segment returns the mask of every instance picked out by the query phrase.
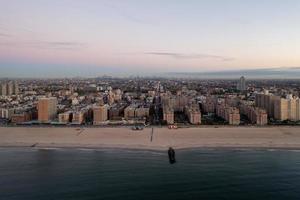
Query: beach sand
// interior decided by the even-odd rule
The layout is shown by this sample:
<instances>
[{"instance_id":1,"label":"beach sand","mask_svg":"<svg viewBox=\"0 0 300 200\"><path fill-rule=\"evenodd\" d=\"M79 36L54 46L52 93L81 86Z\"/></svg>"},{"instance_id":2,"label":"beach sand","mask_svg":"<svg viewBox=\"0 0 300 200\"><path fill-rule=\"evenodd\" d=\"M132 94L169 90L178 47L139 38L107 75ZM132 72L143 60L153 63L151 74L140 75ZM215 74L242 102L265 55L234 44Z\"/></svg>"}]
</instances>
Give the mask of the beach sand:
<instances>
[{"instance_id":1,"label":"beach sand","mask_svg":"<svg viewBox=\"0 0 300 200\"><path fill-rule=\"evenodd\" d=\"M273 148L300 149L300 128L294 127L221 127L217 128L213 127L193 128L180 128L176 130L171 130L165 127L155 127L153 137L151 142L151 128L146 128L141 131L134 131L127 127L105 128L86 128L80 129L72 127L68 128L26 127L0 127L0 147L51 147L74 148L120 148L143 149L157 149L159 150L166 149L171 146L177 149L182 148L188 148L209 147L216 148L220 147L247 148Z\"/></svg>"}]
</instances>

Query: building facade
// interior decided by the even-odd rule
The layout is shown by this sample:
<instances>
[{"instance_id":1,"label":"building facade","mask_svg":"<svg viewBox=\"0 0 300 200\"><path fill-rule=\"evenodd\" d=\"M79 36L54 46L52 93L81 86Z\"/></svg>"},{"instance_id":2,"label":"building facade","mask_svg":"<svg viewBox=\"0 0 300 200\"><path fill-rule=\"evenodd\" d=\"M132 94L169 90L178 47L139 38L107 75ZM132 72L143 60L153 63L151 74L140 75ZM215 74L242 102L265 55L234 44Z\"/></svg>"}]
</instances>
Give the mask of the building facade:
<instances>
[{"instance_id":1,"label":"building facade","mask_svg":"<svg viewBox=\"0 0 300 200\"><path fill-rule=\"evenodd\" d=\"M40 98L38 101L38 121L39 121L43 123L51 121L55 119L57 114L57 98L53 97L49 97L51 98Z\"/></svg>"},{"instance_id":2,"label":"building facade","mask_svg":"<svg viewBox=\"0 0 300 200\"><path fill-rule=\"evenodd\" d=\"M108 107L106 105L102 105L100 106L94 106L93 109L93 123L94 125L98 125L108 120Z\"/></svg>"},{"instance_id":3,"label":"building facade","mask_svg":"<svg viewBox=\"0 0 300 200\"><path fill-rule=\"evenodd\" d=\"M166 121L167 124L174 124L174 110L171 108L167 106L166 106L164 107L163 108L163 120Z\"/></svg>"}]
</instances>

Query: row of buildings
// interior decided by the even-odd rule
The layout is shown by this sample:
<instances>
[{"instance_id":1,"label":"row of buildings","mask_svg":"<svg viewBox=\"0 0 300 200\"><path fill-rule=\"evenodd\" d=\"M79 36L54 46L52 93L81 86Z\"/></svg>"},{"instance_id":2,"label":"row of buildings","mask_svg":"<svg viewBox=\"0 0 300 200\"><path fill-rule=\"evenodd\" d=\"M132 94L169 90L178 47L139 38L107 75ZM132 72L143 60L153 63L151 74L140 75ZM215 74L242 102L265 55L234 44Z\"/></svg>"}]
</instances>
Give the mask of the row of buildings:
<instances>
[{"instance_id":1,"label":"row of buildings","mask_svg":"<svg viewBox=\"0 0 300 200\"><path fill-rule=\"evenodd\" d=\"M195 124L197 125L201 124L201 113L199 107L199 105L197 104L193 104L189 106L186 106L185 109L185 113L188 119L191 124Z\"/></svg>"},{"instance_id":2,"label":"row of buildings","mask_svg":"<svg viewBox=\"0 0 300 200\"><path fill-rule=\"evenodd\" d=\"M241 99L235 96L231 97L219 98L216 96L208 96L203 100L202 104L202 108L205 113L215 113L217 116L222 118L231 125L236 125L240 124L241 119L241 115L245 115L249 120L252 124L261 125L266 125L268 122L268 117L267 112L263 109L255 106L252 101L241 100Z\"/></svg>"},{"instance_id":3,"label":"row of buildings","mask_svg":"<svg viewBox=\"0 0 300 200\"><path fill-rule=\"evenodd\" d=\"M201 124L201 112L199 106L197 102L194 102L194 100L193 96L186 95L186 96L182 94L173 95L166 93L165 93L161 95L161 101L163 113L163 120L168 124L174 124L175 120L174 121L175 114L173 113L178 112L184 113L187 116L188 120L191 124L197 125Z\"/></svg>"},{"instance_id":4,"label":"row of buildings","mask_svg":"<svg viewBox=\"0 0 300 200\"><path fill-rule=\"evenodd\" d=\"M271 123L282 123L273 120L283 121L287 120L300 121L300 99L296 97L300 94L286 86L278 87L268 86L268 87L250 82L247 86L245 78L241 76L235 91L236 81L230 81L225 83L212 81L198 83L198 81L174 80L167 80L162 84L157 80L140 81L136 80L117 80L109 82L105 79L97 82L88 80L66 80L60 81L52 80L47 82L43 81L33 80L28 83L20 82L20 93L18 83L14 81L4 80L0 83L1 89L0 104L0 118L0 122L10 121L14 123L33 122L68 124L92 124L96 125L107 124L148 122L154 124L168 123L166 124L182 123L201 124L201 118L204 123L213 124L224 123L223 119L229 124L233 125L244 124L266 125L271 118ZM266 91L260 92L264 88L268 88L271 92Z\"/></svg>"},{"instance_id":5,"label":"row of buildings","mask_svg":"<svg viewBox=\"0 0 300 200\"><path fill-rule=\"evenodd\" d=\"M224 103L221 103L216 106L216 115L222 118L226 121L231 125L239 125L240 123L240 116L239 109L238 109L235 107L230 106Z\"/></svg>"},{"instance_id":6,"label":"row of buildings","mask_svg":"<svg viewBox=\"0 0 300 200\"><path fill-rule=\"evenodd\" d=\"M296 121L300 120L300 99L290 96L286 98L264 93L264 94L256 94L255 104L250 101L241 100L237 98L219 99L215 97L207 97L202 103L202 108L204 112L210 113L214 113L232 125L236 125L240 124L240 114L244 115L249 119L252 124L263 125L268 124L268 116L281 121L286 120ZM100 124L110 119L114 120L119 119L120 116L126 120L143 119L149 117L150 108L148 106L136 104L132 104L128 106L109 106L108 104L88 106L75 111L67 111L57 115L57 100L54 96L49 98L40 98L37 106L38 114L38 121L43 122L48 122L58 117L59 123L68 123L70 122L82 124L87 116L91 116L95 125ZM188 97L176 96L170 96L170 98L163 96L162 103L163 120L167 122L167 124L174 124L175 112L184 112L191 124L201 124L201 112L197 103L193 103ZM18 115L14 112L16 114L15 118L23 116L23 119L30 119L31 117L26 116L22 113L18 113ZM9 114L10 110L1 110L1 116L4 117Z\"/></svg>"},{"instance_id":7,"label":"row of buildings","mask_svg":"<svg viewBox=\"0 0 300 200\"><path fill-rule=\"evenodd\" d=\"M292 96L294 95L288 95L285 97L280 96L272 94L267 91L262 92L256 95L255 104L259 107L265 109L270 118L281 121L287 120L294 121L299 121L300 119L300 99L297 97Z\"/></svg>"},{"instance_id":8,"label":"row of buildings","mask_svg":"<svg viewBox=\"0 0 300 200\"><path fill-rule=\"evenodd\" d=\"M69 123L76 124L80 124L85 123L87 119L92 119L93 125L100 125L104 123L109 119L114 120L122 120L116 117L124 116L124 120L136 120L143 119L149 117L149 108L142 105L135 104L128 106L113 106L115 105L109 106L108 104L94 105L90 105L78 108L79 109L73 111L69 110L62 112L57 115L58 110L57 109L57 98L53 97L47 98L39 98L37 107L38 113L38 121L43 123L47 123L53 121L58 117L58 122L64 124Z\"/></svg>"},{"instance_id":9,"label":"row of buildings","mask_svg":"<svg viewBox=\"0 0 300 200\"><path fill-rule=\"evenodd\" d=\"M37 112L36 108L32 107L14 107L12 108L0 108L0 118L6 119L10 119L12 123L20 123L30 121L35 118L37 117Z\"/></svg>"},{"instance_id":10,"label":"row of buildings","mask_svg":"<svg viewBox=\"0 0 300 200\"><path fill-rule=\"evenodd\" d=\"M131 105L125 108L124 113L124 117L126 120L133 119L142 119L146 117L149 117L149 112L150 108L149 107L145 107L141 105L138 105L135 104Z\"/></svg>"}]
</instances>

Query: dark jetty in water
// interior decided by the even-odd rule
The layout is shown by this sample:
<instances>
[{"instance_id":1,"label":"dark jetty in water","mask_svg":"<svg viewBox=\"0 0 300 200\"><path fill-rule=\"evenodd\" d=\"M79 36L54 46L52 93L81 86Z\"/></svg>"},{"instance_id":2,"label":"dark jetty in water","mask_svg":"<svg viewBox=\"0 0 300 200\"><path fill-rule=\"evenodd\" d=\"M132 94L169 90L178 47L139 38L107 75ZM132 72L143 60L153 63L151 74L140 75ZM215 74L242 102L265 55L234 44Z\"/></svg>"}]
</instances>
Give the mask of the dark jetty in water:
<instances>
[{"instance_id":1,"label":"dark jetty in water","mask_svg":"<svg viewBox=\"0 0 300 200\"><path fill-rule=\"evenodd\" d=\"M170 164L174 164L176 162L175 155L175 151L171 146L168 151L169 160Z\"/></svg>"}]
</instances>

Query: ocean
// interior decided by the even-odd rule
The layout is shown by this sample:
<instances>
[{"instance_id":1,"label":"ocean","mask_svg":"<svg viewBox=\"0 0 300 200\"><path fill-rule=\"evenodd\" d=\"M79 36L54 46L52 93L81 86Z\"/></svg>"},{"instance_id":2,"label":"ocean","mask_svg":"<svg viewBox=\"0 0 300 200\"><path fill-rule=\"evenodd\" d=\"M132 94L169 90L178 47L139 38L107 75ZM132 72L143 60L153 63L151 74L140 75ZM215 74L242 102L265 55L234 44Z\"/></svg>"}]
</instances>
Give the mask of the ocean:
<instances>
[{"instance_id":1,"label":"ocean","mask_svg":"<svg viewBox=\"0 0 300 200\"><path fill-rule=\"evenodd\" d=\"M70 199L74 200L105 199L122 200L126 199L139 200L148 200L163 199L167 200L186 199L228 199L285 200L300 200L300 151L286 150L262 150L240 149L196 149L176 150L176 163L170 165L166 151L135 150L117 149L46 149L24 148L0 148L0 200L47 200Z\"/></svg>"}]
</instances>

